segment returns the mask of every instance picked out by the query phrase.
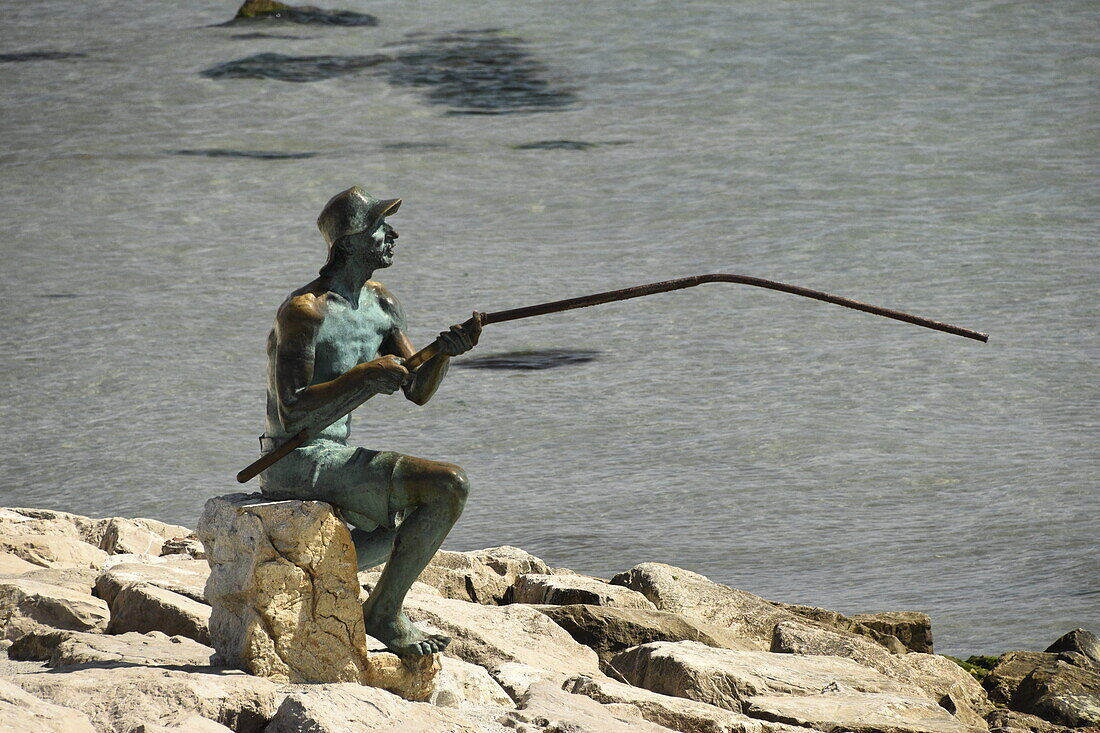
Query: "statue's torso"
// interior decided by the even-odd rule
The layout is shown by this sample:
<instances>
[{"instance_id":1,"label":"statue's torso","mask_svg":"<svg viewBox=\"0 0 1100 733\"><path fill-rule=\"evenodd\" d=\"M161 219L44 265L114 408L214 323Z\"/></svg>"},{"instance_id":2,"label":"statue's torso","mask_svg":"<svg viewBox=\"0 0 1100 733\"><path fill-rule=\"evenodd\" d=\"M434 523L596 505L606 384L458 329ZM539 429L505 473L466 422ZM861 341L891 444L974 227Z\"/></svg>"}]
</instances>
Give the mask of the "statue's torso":
<instances>
[{"instance_id":1,"label":"statue's torso","mask_svg":"<svg viewBox=\"0 0 1100 733\"><path fill-rule=\"evenodd\" d=\"M362 288L358 305L354 306L343 298L332 293L327 294L323 320L317 332L314 344L314 366L310 386L332 380L360 363L376 358L383 343L395 327L393 311L370 286ZM274 397L275 385L269 383L266 434L270 436L284 435L279 422ZM316 437L345 440L350 432L350 414L323 429ZM269 358L276 358L269 348ZM275 374L275 369L269 369L269 374Z\"/></svg>"}]
</instances>

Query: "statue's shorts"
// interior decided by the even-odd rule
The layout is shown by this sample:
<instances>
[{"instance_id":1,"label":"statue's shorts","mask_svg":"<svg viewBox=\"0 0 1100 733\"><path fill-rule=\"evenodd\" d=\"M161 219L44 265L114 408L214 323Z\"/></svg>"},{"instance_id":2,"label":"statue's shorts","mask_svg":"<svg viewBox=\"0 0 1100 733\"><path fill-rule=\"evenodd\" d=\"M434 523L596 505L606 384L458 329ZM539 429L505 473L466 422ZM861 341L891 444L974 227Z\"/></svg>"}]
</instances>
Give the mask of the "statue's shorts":
<instances>
[{"instance_id":1,"label":"statue's shorts","mask_svg":"<svg viewBox=\"0 0 1100 733\"><path fill-rule=\"evenodd\" d=\"M308 445L300 446L260 475L262 495L275 499L296 499L325 501L343 510L347 520L365 530L371 530L364 518L373 524L393 528L399 511L390 505L393 493L392 478L395 467L402 455L391 451L375 451L327 439L314 439ZM275 447L273 439L264 438L261 443L265 453Z\"/></svg>"}]
</instances>

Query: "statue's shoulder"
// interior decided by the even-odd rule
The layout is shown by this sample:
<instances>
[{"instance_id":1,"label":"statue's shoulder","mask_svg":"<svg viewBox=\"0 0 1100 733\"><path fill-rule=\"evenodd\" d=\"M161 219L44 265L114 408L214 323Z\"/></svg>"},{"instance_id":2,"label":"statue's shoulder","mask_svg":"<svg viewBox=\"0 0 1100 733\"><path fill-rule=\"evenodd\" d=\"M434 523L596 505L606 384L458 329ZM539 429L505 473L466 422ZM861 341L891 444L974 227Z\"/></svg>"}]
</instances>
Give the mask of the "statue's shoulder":
<instances>
[{"instance_id":1,"label":"statue's shoulder","mask_svg":"<svg viewBox=\"0 0 1100 733\"><path fill-rule=\"evenodd\" d=\"M399 300L383 285L379 282L371 280L365 283L364 290L370 291L376 299L380 306L393 317L395 325L399 328L404 328L405 318L404 312Z\"/></svg>"},{"instance_id":2,"label":"statue's shoulder","mask_svg":"<svg viewBox=\"0 0 1100 733\"><path fill-rule=\"evenodd\" d=\"M324 320L327 307L327 298L325 294L307 289L303 289L290 294L277 310L276 320L280 327L315 329L319 327Z\"/></svg>"}]
</instances>

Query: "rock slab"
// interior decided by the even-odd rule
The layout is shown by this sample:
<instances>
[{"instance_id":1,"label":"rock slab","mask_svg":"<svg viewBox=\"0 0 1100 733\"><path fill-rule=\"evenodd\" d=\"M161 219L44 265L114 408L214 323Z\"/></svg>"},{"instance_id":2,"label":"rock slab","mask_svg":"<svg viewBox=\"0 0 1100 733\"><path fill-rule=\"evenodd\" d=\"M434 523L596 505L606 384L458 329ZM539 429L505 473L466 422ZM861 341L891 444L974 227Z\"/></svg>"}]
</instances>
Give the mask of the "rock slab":
<instances>
[{"instance_id":1,"label":"rock slab","mask_svg":"<svg viewBox=\"0 0 1100 733\"><path fill-rule=\"evenodd\" d=\"M208 499L197 532L203 543L211 571L204 593L211 606L210 629L211 644L226 664L278 681L320 683L355 682L385 688L409 699L427 700L440 665L435 654L404 663L390 653L371 654L367 649L356 571L356 555L348 529L327 503L312 501L270 501L257 494L236 494Z\"/></svg>"}]
</instances>

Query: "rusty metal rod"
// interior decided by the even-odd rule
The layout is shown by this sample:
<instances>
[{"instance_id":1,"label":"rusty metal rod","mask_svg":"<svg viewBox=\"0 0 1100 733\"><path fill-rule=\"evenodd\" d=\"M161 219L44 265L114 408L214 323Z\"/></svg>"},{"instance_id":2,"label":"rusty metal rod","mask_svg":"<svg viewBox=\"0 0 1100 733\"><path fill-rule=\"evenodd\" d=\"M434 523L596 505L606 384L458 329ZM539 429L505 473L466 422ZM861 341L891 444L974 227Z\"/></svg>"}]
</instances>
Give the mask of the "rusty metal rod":
<instances>
[{"instance_id":1,"label":"rusty metal rod","mask_svg":"<svg viewBox=\"0 0 1100 733\"><path fill-rule=\"evenodd\" d=\"M984 342L988 341L987 334L891 309L883 308L821 291L744 275L713 273L659 282L491 313L476 312L463 326L479 321L481 326L619 301L692 287L707 283L718 282L750 285L790 293L839 305ZM244 483L265 470L309 439L308 429L303 429L288 440L262 456L237 474L237 481ZM410 372L414 372L427 361L439 353L435 341L402 362ZM364 403L370 396L332 420L339 419Z\"/></svg>"}]
</instances>

